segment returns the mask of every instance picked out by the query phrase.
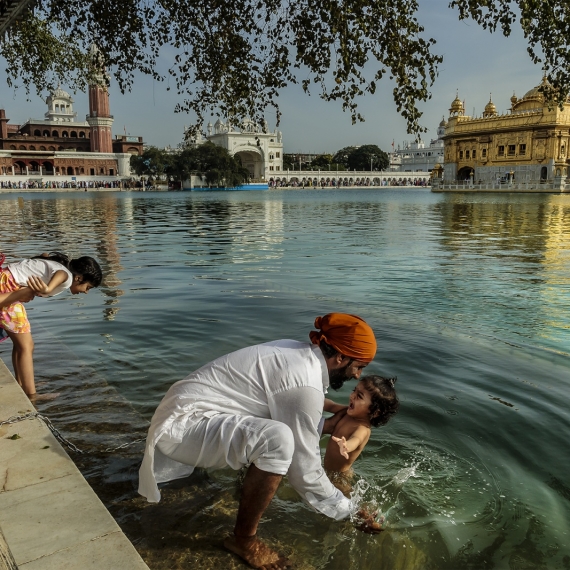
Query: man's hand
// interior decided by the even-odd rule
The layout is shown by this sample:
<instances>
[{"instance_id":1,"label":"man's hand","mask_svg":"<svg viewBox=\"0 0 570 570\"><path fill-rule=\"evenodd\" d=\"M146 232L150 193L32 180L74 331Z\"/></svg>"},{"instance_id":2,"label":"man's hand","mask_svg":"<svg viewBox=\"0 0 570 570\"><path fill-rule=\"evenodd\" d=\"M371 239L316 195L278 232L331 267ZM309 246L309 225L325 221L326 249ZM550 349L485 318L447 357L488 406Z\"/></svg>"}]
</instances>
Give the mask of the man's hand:
<instances>
[{"instance_id":1,"label":"man's hand","mask_svg":"<svg viewBox=\"0 0 570 570\"><path fill-rule=\"evenodd\" d=\"M335 413L332 417L325 419L322 433L323 435L328 434L332 434L337 424L346 414L348 407L346 407L341 410Z\"/></svg>"},{"instance_id":2,"label":"man's hand","mask_svg":"<svg viewBox=\"0 0 570 570\"><path fill-rule=\"evenodd\" d=\"M340 453L345 459L349 459L348 449L347 444L346 438L344 436L340 438L338 438L334 436L332 436L333 441L334 441L339 445Z\"/></svg>"},{"instance_id":3,"label":"man's hand","mask_svg":"<svg viewBox=\"0 0 570 570\"><path fill-rule=\"evenodd\" d=\"M50 290L47 284L40 278L35 276L30 276L27 281L28 287L36 293L34 294L47 294Z\"/></svg>"},{"instance_id":4,"label":"man's hand","mask_svg":"<svg viewBox=\"0 0 570 570\"><path fill-rule=\"evenodd\" d=\"M384 523L385 518L381 516L380 521L376 521L375 519L379 511L368 512L366 508L361 508L358 512L355 518L356 528L366 533L373 534L377 534L384 530L381 525Z\"/></svg>"}]
</instances>

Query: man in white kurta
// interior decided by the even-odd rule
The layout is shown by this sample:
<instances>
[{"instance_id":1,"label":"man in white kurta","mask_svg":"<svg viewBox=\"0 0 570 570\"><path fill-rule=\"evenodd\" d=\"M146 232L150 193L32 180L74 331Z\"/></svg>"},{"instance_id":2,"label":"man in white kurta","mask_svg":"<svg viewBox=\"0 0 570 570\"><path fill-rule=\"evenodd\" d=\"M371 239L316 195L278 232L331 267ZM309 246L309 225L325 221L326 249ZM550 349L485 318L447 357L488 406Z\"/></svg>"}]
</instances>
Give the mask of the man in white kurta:
<instances>
[{"instance_id":1,"label":"man in white kurta","mask_svg":"<svg viewBox=\"0 0 570 570\"><path fill-rule=\"evenodd\" d=\"M260 547L255 535L259 518L272 497L282 476L287 475L290 483L307 503L320 513L337 520L348 518L352 504L329 480L322 467L319 445L324 397L329 385L329 374L341 375L343 380L359 377L361 371L372 358L358 350L354 351L339 341L326 358L319 345L321 340L327 341L330 350L335 331L330 330L328 337L321 333L312 344L289 340L281 340L244 348L210 362L171 387L154 414L149 431L144 457L139 474L139 493L153 503L161 500L157 484L188 475L197 467L212 468L255 466L249 469L243 486L246 494L248 476L255 480L258 495L268 478L273 477L269 497L255 516L256 520L249 524L251 505L245 504L243 495L235 531L236 538L242 535L256 541L256 552ZM254 567L265 568L284 568L286 563L277 561L271 550L259 558L244 555L243 545L225 544ZM358 317L357 327L369 327ZM266 554L271 561L264 564ZM343 352L337 352L341 344Z\"/></svg>"}]
</instances>

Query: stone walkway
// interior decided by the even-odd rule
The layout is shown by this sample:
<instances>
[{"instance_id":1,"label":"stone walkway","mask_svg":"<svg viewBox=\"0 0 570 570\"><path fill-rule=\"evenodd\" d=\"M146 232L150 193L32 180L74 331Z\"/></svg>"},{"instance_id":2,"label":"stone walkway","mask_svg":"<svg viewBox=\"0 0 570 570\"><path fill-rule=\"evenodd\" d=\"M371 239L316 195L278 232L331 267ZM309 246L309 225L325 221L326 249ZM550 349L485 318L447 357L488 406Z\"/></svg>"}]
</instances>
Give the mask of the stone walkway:
<instances>
[{"instance_id":1,"label":"stone walkway","mask_svg":"<svg viewBox=\"0 0 570 570\"><path fill-rule=\"evenodd\" d=\"M35 418L14 424L0 426L0 529L19 568L23 570L93 570L97 569L148 570L147 566L64 450L46 426L39 419ZM2 361L0 359L0 422L12 416L34 410L32 405Z\"/></svg>"}]
</instances>

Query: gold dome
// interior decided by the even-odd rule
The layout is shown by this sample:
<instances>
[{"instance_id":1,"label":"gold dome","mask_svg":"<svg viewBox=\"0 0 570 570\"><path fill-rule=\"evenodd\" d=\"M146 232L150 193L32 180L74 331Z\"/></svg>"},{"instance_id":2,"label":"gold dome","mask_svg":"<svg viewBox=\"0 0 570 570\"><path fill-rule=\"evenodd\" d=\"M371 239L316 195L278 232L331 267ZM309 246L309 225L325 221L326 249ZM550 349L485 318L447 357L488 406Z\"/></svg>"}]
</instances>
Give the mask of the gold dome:
<instances>
[{"instance_id":1,"label":"gold dome","mask_svg":"<svg viewBox=\"0 0 570 570\"><path fill-rule=\"evenodd\" d=\"M457 93L456 97L451 104L451 106L449 110L451 115L463 115L464 113L464 109L462 101L459 98Z\"/></svg>"},{"instance_id":2,"label":"gold dome","mask_svg":"<svg viewBox=\"0 0 570 570\"><path fill-rule=\"evenodd\" d=\"M540 92L540 88L546 86L550 86L550 84L546 76L547 75L543 76L541 84L535 87L530 90L524 95L523 99L539 99L540 101L544 101L544 95Z\"/></svg>"},{"instance_id":3,"label":"gold dome","mask_svg":"<svg viewBox=\"0 0 570 570\"><path fill-rule=\"evenodd\" d=\"M537 110L544 107L545 102L545 98L543 93L539 90L546 87L546 89L551 88L551 86L546 76L544 76L542 80L541 84L529 90L522 98L515 100L515 96L511 97L511 104L512 102L511 110L516 112Z\"/></svg>"},{"instance_id":4,"label":"gold dome","mask_svg":"<svg viewBox=\"0 0 570 570\"><path fill-rule=\"evenodd\" d=\"M495 105L492 101L491 95L489 101L485 107L484 114L483 112L483 117L489 117L496 116L497 114L497 110Z\"/></svg>"}]
</instances>

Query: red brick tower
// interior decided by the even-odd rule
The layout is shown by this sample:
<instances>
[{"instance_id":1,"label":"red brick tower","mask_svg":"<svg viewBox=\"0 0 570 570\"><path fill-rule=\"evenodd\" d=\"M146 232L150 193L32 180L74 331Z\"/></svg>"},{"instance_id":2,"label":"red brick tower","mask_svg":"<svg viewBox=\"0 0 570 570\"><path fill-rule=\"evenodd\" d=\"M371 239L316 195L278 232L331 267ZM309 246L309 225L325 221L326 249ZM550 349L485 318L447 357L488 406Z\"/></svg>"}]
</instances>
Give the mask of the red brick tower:
<instances>
[{"instance_id":1,"label":"red brick tower","mask_svg":"<svg viewBox=\"0 0 570 570\"><path fill-rule=\"evenodd\" d=\"M7 130L7 123L9 119L6 118L4 109L0 109L0 140L9 138L8 137ZM3 148L1 144L0 143L0 148Z\"/></svg>"},{"instance_id":2,"label":"red brick tower","mask_svg":"<svg viewBox=\"0 0 570 570\"><path fill-rule=\"evenodd\" d=\"M114 121L113 117L110 113L108 88L104 70L102 73L98 74L97 81L93 84L89 86L89 114L86 119L90 126L90 140L92 152L112 153L112 135L111 128ZM95 61L96 55L96 47L92 46L91 51Z\"/></svg>"}]
</instances>

